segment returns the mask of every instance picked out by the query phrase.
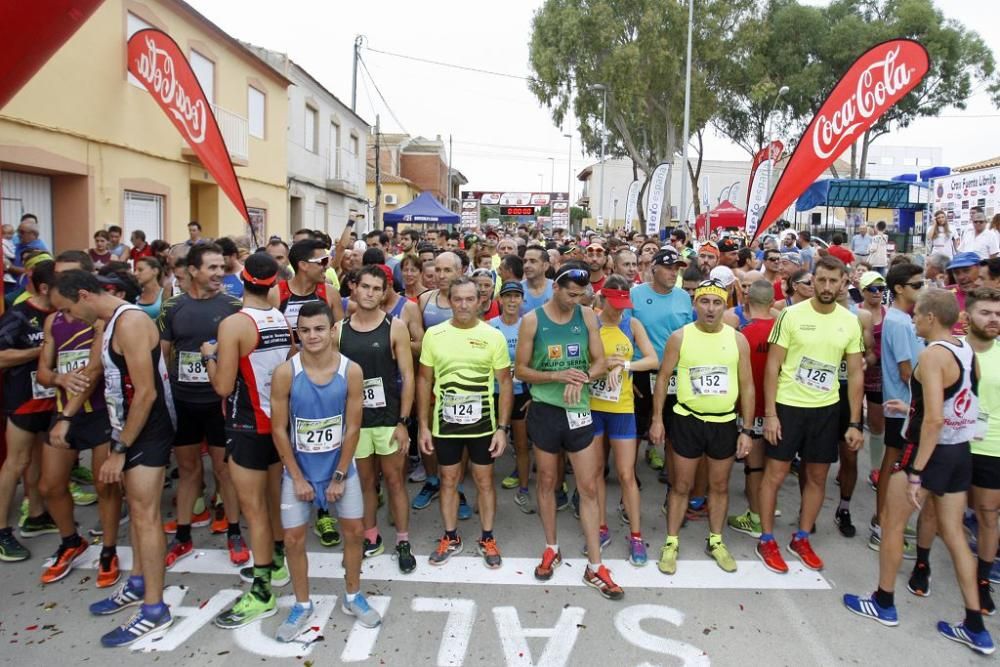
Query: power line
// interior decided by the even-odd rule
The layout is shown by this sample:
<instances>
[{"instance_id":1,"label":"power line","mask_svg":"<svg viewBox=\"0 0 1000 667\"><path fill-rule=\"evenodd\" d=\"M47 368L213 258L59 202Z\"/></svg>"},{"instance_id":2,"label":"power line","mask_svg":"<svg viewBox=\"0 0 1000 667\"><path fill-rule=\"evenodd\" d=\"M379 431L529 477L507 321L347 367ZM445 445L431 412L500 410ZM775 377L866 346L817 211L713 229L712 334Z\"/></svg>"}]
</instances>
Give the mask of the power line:
<instances>
[{"instance_id":1,"label":"power line","mask_svg":"<svg viewBox=\"0 0 1000 667\"><path fill-rule=\"evenodd\" d=\"M359 56L358 60L368 77L390 115L404 134L409 134L388 103L385 97L382 93L370 72L364 60Z\"/></svg>"},{"instance_id":2,"label":"power line","mask_svg":"<svg viewBox=\"0 0 1000 667\"><path fill-rule=\"evenodd\" d=\"M393 57L415 61L433 65L478 73L501 77L522 80L532 82L536 80L534 77L528 77L507 73L439 61L413 56L376 49L368 46L369 51Z\"/></svg>"}]
</instances>

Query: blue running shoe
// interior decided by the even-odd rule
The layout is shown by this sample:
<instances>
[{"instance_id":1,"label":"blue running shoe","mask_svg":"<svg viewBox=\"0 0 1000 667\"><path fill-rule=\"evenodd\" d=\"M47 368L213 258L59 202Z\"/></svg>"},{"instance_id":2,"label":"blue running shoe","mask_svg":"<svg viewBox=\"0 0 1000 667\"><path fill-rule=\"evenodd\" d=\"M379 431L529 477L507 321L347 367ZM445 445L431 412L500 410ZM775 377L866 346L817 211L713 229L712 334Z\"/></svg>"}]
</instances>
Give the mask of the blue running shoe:
<instances>
[{"instance_id":1,"label":"blue running shoe","mask_svg":"<svg viewBox=\"0 0 1000 667\"><path fill-rule=\"evenodd\" d=\"M413 499L411 506L414 510L419 510L424 509L430 505L431 501L439 496L440 490L440 484L431 483L430 481L426 481L420 491Z\"/></svg>"},{"instance_id":2,"label":"blue running shoe","mask_svg":"<svg viewBox=\"0 0 1000 667\"><path fill-rule=\"evenodd\" d=\"M162 634L172 623L173 619L168 609L164 605L164 610L157 616L151 615L142 607L123 625L102 636L101 642L104 647L112 648L127 646L147 636Z\"/></svg>"},{"instance_id":3,"label":"blue running shoe","mask_svg":"<svg viewBox=\"0 0 1000 667\"><path fill-rule=\"evenodd\" d=\"M557 511L565 510L571 506L569 496L567 484L565 482L555 492Z\"/></svg>"},{"instance_id":4,"label":"blue running shoe","mask_svg":"<svg viewBox=\"0 0 1000 667\"><path fill-rule=\"evenodd\" d=\"M580 498L578 490L575 488L571 498L571 502L573 509L573 514L575 518L580 519Z\"/></svg>"},{"instance_id":5,"label":"blue running shoe","mask_svg":"<svg viewBox=\"0 0 1000 667\"><path fill-rule=\"evenodd\" d=\"M342 611L346 614L356 617L361 625L368 628L373 628L378 626L381 622L381 618L378 612L370 607L366 599L363 594L359 592L349 603L345 595L342 602Z\"/></svg>"},{"instance_id":6,"label":"blue running shoe","mask_svg":"<svg viewBox=\"0 0 1000 667\"><path fill-rule=\"evenodd\" d=\"M470 519L473 513L471 508L467 501L465 494L460 492L459 495L458 520L466 520Z\"/></svg>"},{"instance_id":7,"label":"blue running shoe","mask_svg":"<svg viewBox=\"0 0 1000 667\"><path fill-rule=\"evenodd\" d=\"M843 603L848 610L855 614L872 619L886 626L893 627L899 624L897 612L895 606L886 608L879 606L873 595L866 598L846 593L843 597Z\"/></svg>"},{"instance_id":8,"label":"blue running shoe","mask_svg":"<svg viewBox=\"0 0 1000 667\"><path fill-rule=\"evenodd\" d=\"M987 629L981 632L975 633L965 627L964 622L957 625L952 625L940 620L937 625L937 629L940 634L949 639L965 645L974 651L987 656L995 652L995 646L993 641Z\"/></svg>"},{"instance_id":9,"label":"blue running shoe","mask_svg":"<svg viewBox=\"0 0 1000 667\"><path fill-rule=\"evenodd\" d=\"M94 603L89 606L90 613L94 615L110 615L118 612L126 608L142 603L144 595L144 588L139 586L134 586L129 578L109 597Z\"/></svg>"}]
</instances>

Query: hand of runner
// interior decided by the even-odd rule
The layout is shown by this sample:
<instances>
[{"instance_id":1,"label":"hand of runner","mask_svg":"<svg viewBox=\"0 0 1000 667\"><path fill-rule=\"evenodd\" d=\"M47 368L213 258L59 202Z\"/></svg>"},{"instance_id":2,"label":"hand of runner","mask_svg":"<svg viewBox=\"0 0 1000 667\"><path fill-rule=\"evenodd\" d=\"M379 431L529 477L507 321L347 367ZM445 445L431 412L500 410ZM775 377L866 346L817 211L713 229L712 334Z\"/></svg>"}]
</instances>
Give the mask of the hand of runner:
<instances>
[{"instance_id":1,"label":"hand of runner","mask_svg":"<svg viewBox=\"0 0 1000 667\"><path fill-rule=\"evenodd\" d=\"M922 509L922 505L920 497L920 494L922 487L920 483L914 483L910 481L910 476L907 474L907 497L912 507L919 511Z\"/></svg>"},{"instance_id":2,"label":"hand of runner","mask_svg":"<svg viewBox=\"0 0 1000 667\"><path fill-rule=\"evenodd\" d=\"M772 446L777 444L781 439L781 425L777 416L765 416L764 421L764 437Z\"/></svg>"},{"instance_id":3,"label":"hand of runner","mask_svg":"<svg viewBox=\"0 0 1000 667\"><path fill-rule=\"evenodd\" d=\"M105 484L118 484L122 478L122 472L125 461L125 453L120 454L110 453L101 467L99 474L99 480Z\"/></svg>"},{"instance_id":4,"label":"hand of runner","mask_svg":"<svg viewBox=\"0 0 1000 667\"><path fill-rule=\"evenodd\" d=\"M418 446L421 452L425 455L431 456L435 453L434 449L432 436L430 430L424 427L420 427L418 435Z\"/></svg>"},{"instance_id":5,"label":"hand of runner","mask_svg":"<svg viewBox=\"0 0 1000 667\"><path fill-rule=\"evenodd\" d=\"M69 429L69 421L65 420L58 420L49 431L49 445L62 449L69 449L70 445L65 439Z\"/></svg>"},{"instance_id":6,"label":"hand of runner","mask_svg":"<svg viewBox=\"0 0 1000 667\"><path fill-rule=\"evenodd\" d=\"M492 458L496 459L502 455L507 445L507 436L505 430L499 429L493 434L489 449Z\"/></svg>"},{"instance_id":7,"label":"hand of runner","mask_svg":"<svg viewBox=\"0 0 1000 667\"><path fill-rule=\"evenodd\" d=\"M330 503L335 503L344 495L345 485L345 481L332 480L328 486L325 493L327 501Z\"/></svg>"},{"instance_id":8,"label":"hand of runner","mask_svg":"<svg viewBox=\"0 0 1000 667\"><path fill-rule=\"evenodd\" d=\"M402 457L404 457L408 454L409 446L409 434L407 428L404 424L396 424L392 438L397 443L398 447L397 453Z\"/></svg>"},{"instance_id":9,"label":"hand of runner","mask_svg":"<svg viewBox=\"0 0 1000 667\"><path fill-rule=\"evenodd\" d=\"M608 386L613 391L622 384L624 371L623 366L617 366L608 372Z\"/></svg>"},{"instance_id":10,"label":"hand of runner","mask_svg":"<svg viewBox=\"0 0 1000 667\"><path fill-rule=\"evenodd\" d=\"M80 394L88 388L90 381L88 377L78 370L67 373L60 373L55 376L54 383L69 393L74 394Z\"/></svg>"},{"instance_id":11,"label":"hand of runner","mask_svg":"<svg viewBox=\"0 0 1000 667\"><path fill-rule=\"evenodd\" d=\"M654 419L651 422L649 430L649 441L656 445L660 445L664 444L665 438L665 428L662 419Z\"/></svg>"},{"instance_id":12,"label":"hand of runner","mask_svg":"<svg viewBox=\"0 0 1000 667\"><path fill-rule=\"evenodd\" d=\"M590 381L588 374L586 372L576 369L568 369L556 372L555 376L556 382L571 384L582 385Z\"/></svg>"},{"instance_id":13,"label":"hand of runner","mask_svg":"<svg viewBox=\"0 0 1000 667\"><path fill-rule=\"evenodd\" d=\"M564 390L564 400L567 405L574 405L579 403L582 391L582 385L576 384L566 384Z\"/></svg>"},{"instance_id":14,"label":"hand of runner","mask_svg":"<svg viewBox=\"0 0 1000 667\"><path fill-rule=\"evenodd\" d=\"M298 479L293 479L293 488L296 499L302 502L312 502L315 497L315 492L313 486L303 478L299 477Z\"/></svg>"},{"instance_id":15,"label":"hand of runner","mask_svg":"<svg viewBox=\"0 0 1000 667\"><path fill-rule=\"evenodd\" d=\"M864 444L864 433L853 427L850 427L846 430L844 438L849 450L856 453Z\"/></svg>"},{"instance_id":16,"label":"hand of runner","mask_svg":"<svg viewBox=\"0 0 1000 667\"><path fill-rule=\"evenodd\" d=\"M207 341L202 344L200 348L200 352L203 356L207 356L216 353L218 346L217 341Z\"/></svg>"},{"instance_id":17,"label":"hand of runner","mask_svg":"<svg viewBox=\"0 0 1000 667\"><path fill-rule=\"evenodd\" d=\"M745 458L750 453L752 446L752 439L748 436L742 433L738 436L737 443L737 450L736 455L737 459Z\"/></svg>"},{"instance_id":18,"label":"hand of runner","mask_svg":"<svg viewBox=\"0 0 1000 667\"><path fill-rule=\"evenodd\" d=\"M907 413L909 409L909 404L899 399L888 399L883 404L883 409L885 412L898 413Z\"/></svg>"}]
</instances>

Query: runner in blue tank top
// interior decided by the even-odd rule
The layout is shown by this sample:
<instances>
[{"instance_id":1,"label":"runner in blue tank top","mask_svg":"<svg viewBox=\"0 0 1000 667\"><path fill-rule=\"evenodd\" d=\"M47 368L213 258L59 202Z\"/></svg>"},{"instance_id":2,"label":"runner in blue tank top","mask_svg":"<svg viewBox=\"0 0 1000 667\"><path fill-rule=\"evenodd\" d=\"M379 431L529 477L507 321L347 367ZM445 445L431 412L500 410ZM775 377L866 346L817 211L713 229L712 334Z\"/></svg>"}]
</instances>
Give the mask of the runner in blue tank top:
<instances>
[{"instance_id":1,"label":"runner in blue tank top","mask_svg":"<svg viewBox=\"0 0 1000 667\"><path fill-rule=\"evenodd\" d=\"M363 375L360 367L341 355L334 344L333 329L334 315L325 302L315 301L303 305L296 323L301 352L276 370L272 379L271 406L272 437L285 468L281 492L281 513L287 561L297 602L276 634L279 641L291 641L308 627L313 609L309 596L308 563L305 548L306 529L314 506L327 511L332 504L340 520L344 542L345 595L342 605L343 612L357 617L363 626L376 627L381 621L379 614L369 606L360 589L363 529L363 493L353 460L359 437L362 418L362 397Z\"/></svg>"}]
</instances>

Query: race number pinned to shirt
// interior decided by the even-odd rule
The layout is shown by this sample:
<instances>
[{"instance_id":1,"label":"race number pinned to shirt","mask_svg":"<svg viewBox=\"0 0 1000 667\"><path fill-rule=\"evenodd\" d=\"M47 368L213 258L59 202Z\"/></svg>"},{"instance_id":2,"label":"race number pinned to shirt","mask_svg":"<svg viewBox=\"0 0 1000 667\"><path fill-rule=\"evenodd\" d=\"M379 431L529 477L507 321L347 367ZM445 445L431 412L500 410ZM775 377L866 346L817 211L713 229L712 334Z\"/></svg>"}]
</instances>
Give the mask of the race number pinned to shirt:
<instances>
[{"instance_id":1,"label":"race number pinned to shirt","mask_svg":"<svg viewBox=\"0 0 1000 667\"><path fill-rule=\"evenodd\" d=\"M52 398L56 397L56 391L55 387L49 388L40 385L37 379L37 371L32 371L31 374L32 398L38 400Z\"/></svg>"},{"instance_id":2,"label":"race number pinned to shirt","mask_svg":"<svg viewBox=\"0 0 1000 667\"><path fill-rule=\"evenodd\" d=\"M677 395L677 381L676 374L672 374L668 382L667 391L667 395ZM655 385L658 374L654 372L655 373L650 373L650 391L651 393L655 391Z\"/></svg>"},{"instance_id":3,"label":"race number pinned to shirt","mask_svg":"<svg viewBox=\"0 0 1000 667\"><path fill-rule=\"evenodd\" d=\"M983 410L980 403L980 409L978 414L974 436L974 440L981 441L985 439L988 432L989 414Z\"/></svg>"},{"instance_id":4,"label":"race number pinned to shirt","mask_svg":"<svg viewBox=\"0 0 1000 667\"><path fill-rule=\"evenodd\" d=\"M200 351L179 351L178 356L178 381L185 383L208 383L209 379L207 367L203 361Z\"/></svg>"},{"instance_id":5,"label":"race number pinned to shirt","mask_svg":"<svg viewBox=\"0 0 1000 667\"><path fill-rule=\"evenodd\" d=\"M699 366L688 369L692 392L696 395L724 395L728 393L729 387L729 381L728 366Z\"/></svg>"},{"instance_id":6,"label":"race number pinned to shirt","mask_svg":"<svg viewBox=\"0 0 1000 667\"><path fill-rule=\"evenodd\" d=\"M611 402L618 402L620 398L621 392L622 382L620 377L613 389L607 374L591 383L590 392L592 397Z\"/></svg>"},{"instance_id":7,"label":"race number pinned to shirt","mask_svg":"<svg viewBox=\"0 0 1000 667\"><path fill-rule=\"evenodd\" d=\"M386 402L382 379L383 378L372 378L364 380L363 389L363 408L381 408L386 406Z\"/></svg>"},{"instance_id":8,"label":"race number pinned to shirt","mask_svg":"<svg viewBox=\"0 0 1000 667\"><path fill-rule=\"evenodd\" d=\"M304 453L319 453L331 451L341 446L343 435L343 415L338 415L332 417L317 419L296 418L295 423L296 449Z\"/></svg>"},{"instance_id":9,"label":"race number pinned to shirt","mask_svg":"<svg viewBox=\"0 0 1000 667\"><path fill-rule=\"evenodd\" d=\"M90 351L83 348L83 350L66 350L58 352L57 363L57 372L61 374L68 374L86 367L88 363Z\"/></svg>"},{"instance_id":10,"label":"race number pinned to shirt","mask_svg":"<svg viewBox=\"0 0 1000 667\"><path fill-rule=\"evenodd\" d=\"M469 425L478 423L482 418L482 400L479 395L457 394L442 394L441 415L443 421L452 424Z\"/></svg>"},{"instance_id":11,"label":"race number pinned to shirt","mask_svg":"<svg viewBox=\"0 0 1000 667\"><path fill-rule=\"evenodd\" d=\"M848 379L847 361L846 358L841 360L838 370L838 380L845 383Z\"/></svg>"},{"instance_id":12,"label":"race number pinned to shirt","mask_svg":"<svg viewBox=\"0 0 1000 667\"><path fill-rule=\"evenodd\" d=\"M826 392L831 391L837 378L838 368L834 365L825 363L803 355L795 374L795 381L808 388Z\"/></svg>"},{"instance_id":13,"label":"race number pinned to shirt","mask_svg":"<svg viewBox=\"0 0 1000 667\"><path fill-rule=\"evenodd\" d=\"M578 412L568 410L566 411L569 428L573 430L587 426L592 424L592 415L590 411Z\"/></svg>"}]
</instances>

